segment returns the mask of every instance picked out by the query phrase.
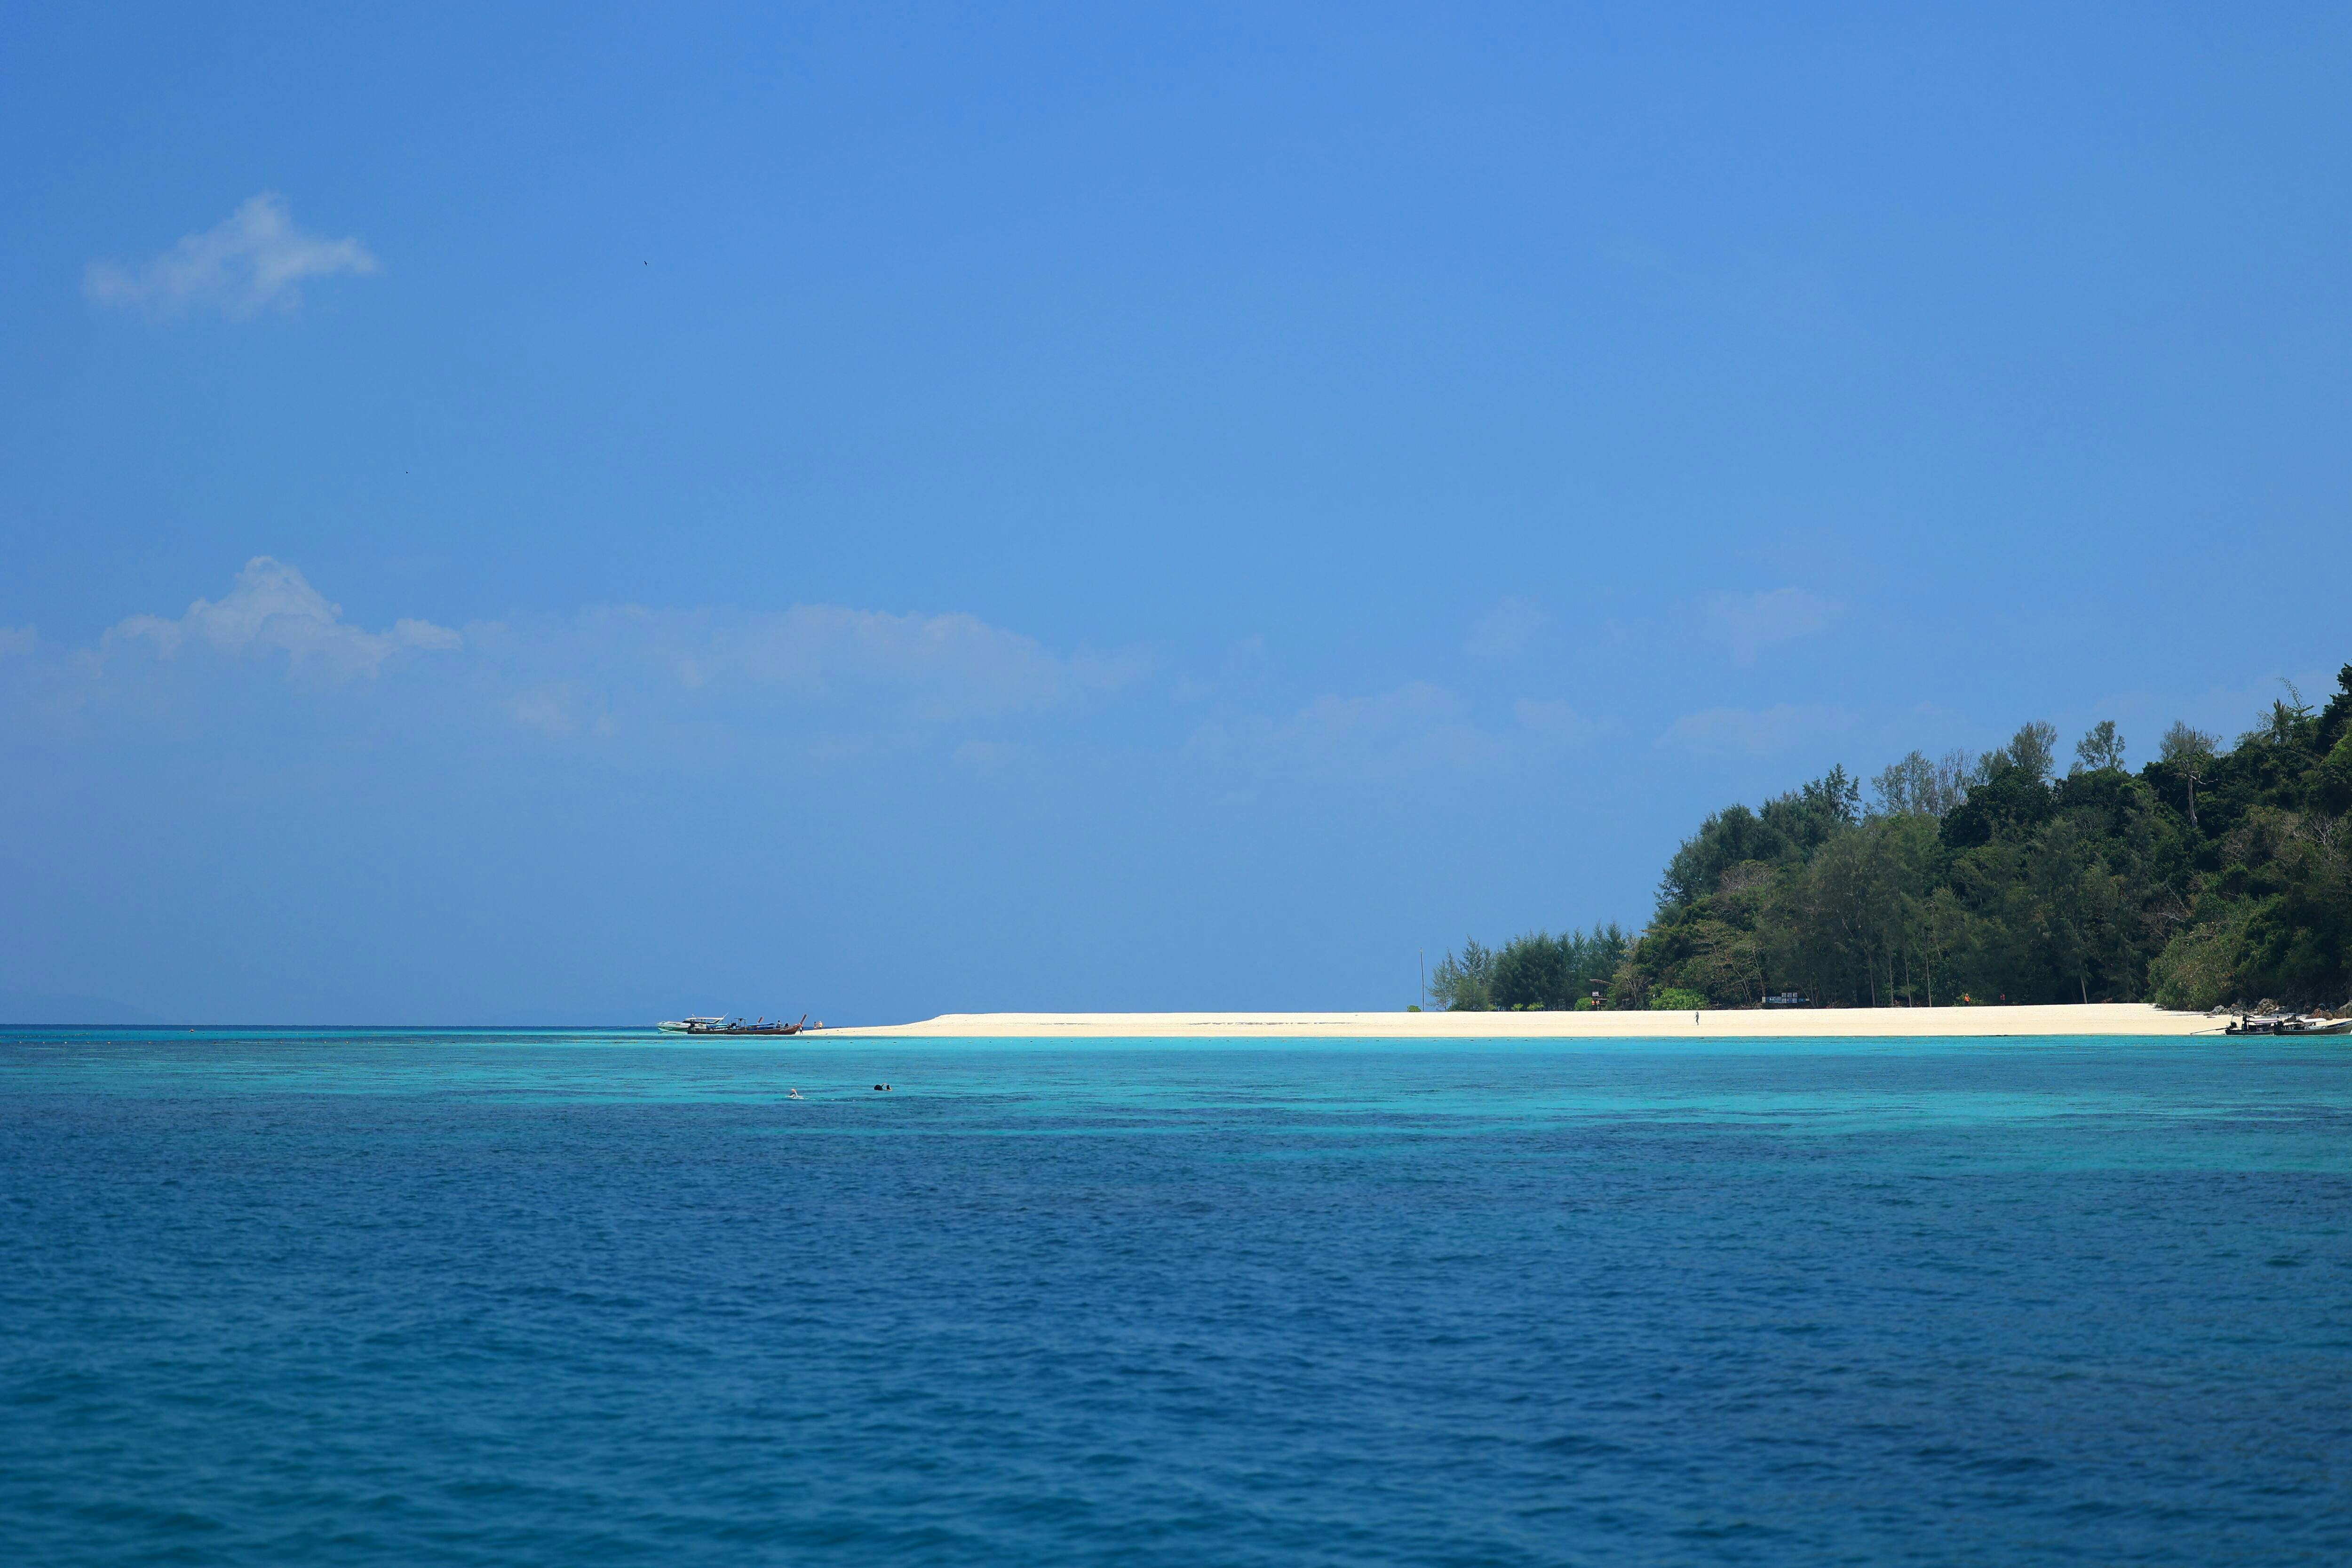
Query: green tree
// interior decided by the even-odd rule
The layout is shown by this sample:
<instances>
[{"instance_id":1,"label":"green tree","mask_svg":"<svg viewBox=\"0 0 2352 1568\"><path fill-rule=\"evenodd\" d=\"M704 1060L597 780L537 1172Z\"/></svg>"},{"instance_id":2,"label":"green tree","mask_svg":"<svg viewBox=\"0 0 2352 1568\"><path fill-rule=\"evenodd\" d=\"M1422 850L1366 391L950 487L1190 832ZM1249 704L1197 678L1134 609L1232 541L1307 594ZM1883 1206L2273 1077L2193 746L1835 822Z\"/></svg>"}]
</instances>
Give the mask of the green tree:
<instances>
[{"instance_id":1,"label":"green tree","mask_svg":"<svg viewBox=\"0 0 2352 1568\"><path fill-rule=\"evenodd\" d=\"M1428 997L1448 1011L1485 1011L1494 1007L1489 988L1496 955L1475 938L1466 939L1460 956L1449 952L1433 972L1428 989Z\"/></svg>"},{"instance_id":2,"label":"green tree","mask_svg":"<svg viewBox=\"0 0 2352 1568\"><path fill-rule=\"evenodd\" d=\"M1939 762L1932 762L1916 749L1875 776L1873 783L1875 813L1887 816L1914 815L1940 819L1964 799L1970 773L1965 754L1954 751Z\"/></svg>"},{"instance_id":3,"label":"green tree","mask_svg":"<svg viewBox=\"0 0 2352 1568\"><path fill-rule=\"evenodd\" d=\"M1504 1010L1550 1010L1569 1005L1567 953L1563 946L1543 931L1510 939L1495 957L1488 989L1494 1005Z\"/></svg>"},{"instance_id":4,"label":"green tree","mask_svg":"<svg viewBox=\"0 0 2352 1568\"><path fill-rule=\"evenodd\" d=\"M2032 721L2021 726L2005 750L2008 758L2017 767L2024 771L2037 783L2047 782L2053 771L2057 733L2054 726L2043 721Z\"/></svg>"},{"instance_id":5,"label":"green tree","mask_svg":"<svg viewBox=\"0 0 2352 1568\"><path fill-rule=\"evenodd\" d=\"M2110 720L2103 720L2091 729L2076 745L2078 771L2086 770L2122 769L2125 757L2125 744L2115 722Z\"/></svg>"},{"instance_id":6,"label":"green tree","mask_svg":"<svg viewBox=\"0 0 2352 1568\"><path fill-rule=\"evenodd\" d=\"M2217 738L2210 733L2191 728L2184 721L2175 721L2161 742L2161 760L2182 780L2186 787L2188 821L2192 830L2199 826L2196 796L2198 785L2203 781L2214 759Z\"/></svg>"}]
</instances>

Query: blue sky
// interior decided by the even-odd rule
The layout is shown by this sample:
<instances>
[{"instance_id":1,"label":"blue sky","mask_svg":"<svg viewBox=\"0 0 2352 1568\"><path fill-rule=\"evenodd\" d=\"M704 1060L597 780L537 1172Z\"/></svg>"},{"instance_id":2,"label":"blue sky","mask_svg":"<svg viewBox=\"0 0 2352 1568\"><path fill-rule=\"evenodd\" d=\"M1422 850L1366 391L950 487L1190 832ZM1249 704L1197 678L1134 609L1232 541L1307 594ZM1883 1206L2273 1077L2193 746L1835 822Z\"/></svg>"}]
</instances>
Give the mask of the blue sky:
<instances>
[{"instance_id":1,"label":"blue sky","mask_svg":"<svg viewBox=\"0 0 2352 1568\"><path fill-rule=\"evenodd\" d=\"M1664 858L1708 809L1923 749L1994 745L2022 720L2118 721L2139 758L2175 717L2234 734L2287 677L2324 690L2352 649L2338 601L2347 558L2352 15L2329 7L126 7L13 9L0 322L0 1004L232 1021L597 1021L723 1009L868 1020L982 1007L1403 1006L1421 949L1611 918L1640 924Z\"/></svg>"}]
</instances>

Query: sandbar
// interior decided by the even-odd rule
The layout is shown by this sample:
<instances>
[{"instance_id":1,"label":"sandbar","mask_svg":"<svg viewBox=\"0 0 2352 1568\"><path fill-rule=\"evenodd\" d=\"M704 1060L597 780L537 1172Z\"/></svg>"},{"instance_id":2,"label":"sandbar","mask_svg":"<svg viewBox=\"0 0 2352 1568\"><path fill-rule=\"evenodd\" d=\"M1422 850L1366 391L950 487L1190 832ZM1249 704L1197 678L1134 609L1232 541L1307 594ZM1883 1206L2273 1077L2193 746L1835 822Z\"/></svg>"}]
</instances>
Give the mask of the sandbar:
<instances>
[{"instance_id":1,"label":"sandbar","mask_svg":"<svg viewBox=\"0 0 2352 1568\"><path fill-rule=\"evenodd\" d=\"M1609 1038L2168 1037L2220 1033L2230 1020L2216 1016L2163 1010L2151 1004L2106 1004L2055 1005L1752 1009L1715 1011L1468 1012L1337 1011L1286 1013L958 1013L905 1024L824 1027L824 1036L986 1039L1119 1038L1139 1039L1360 1038L1453 1040Z\"/></svg>"}]
</instances>

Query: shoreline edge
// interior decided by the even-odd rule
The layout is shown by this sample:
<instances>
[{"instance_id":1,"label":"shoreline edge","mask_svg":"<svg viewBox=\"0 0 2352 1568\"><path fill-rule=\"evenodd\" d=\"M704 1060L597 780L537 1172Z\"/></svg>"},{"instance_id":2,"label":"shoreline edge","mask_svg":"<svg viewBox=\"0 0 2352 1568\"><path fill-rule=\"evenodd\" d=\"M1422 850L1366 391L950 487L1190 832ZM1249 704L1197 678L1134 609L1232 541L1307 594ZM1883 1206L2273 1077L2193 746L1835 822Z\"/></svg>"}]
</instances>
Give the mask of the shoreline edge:
<instances>
[{"instance_id":1,"label":"shoreline edge","mask_svg":"<svg viewBox=\"0 0 2352 1568\"><path fill-rule=\"evenodd\" d=\"M2221 1033L2230 1020L2225 1016L2165 1010L2146 1003L2072 1005L1643 1012L1437 1012L1304 1011L1293 1013L1055 1013L1042 1012L952 1013L903 1025L826 1026L822 1037L1038 1039L1365 1038L1446 1040L1623 1038L1701 1038L2178 1037Z\"/></svg>"}]
</instances>

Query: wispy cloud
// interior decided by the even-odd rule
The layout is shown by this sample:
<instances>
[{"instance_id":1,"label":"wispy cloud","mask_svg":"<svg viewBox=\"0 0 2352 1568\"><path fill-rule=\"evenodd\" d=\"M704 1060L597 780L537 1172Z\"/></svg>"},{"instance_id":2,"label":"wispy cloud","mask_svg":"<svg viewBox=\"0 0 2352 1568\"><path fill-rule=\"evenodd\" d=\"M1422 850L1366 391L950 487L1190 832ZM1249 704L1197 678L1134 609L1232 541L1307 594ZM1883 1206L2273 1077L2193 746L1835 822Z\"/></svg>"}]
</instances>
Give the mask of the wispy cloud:
<instances>
[{"instance_id":1,"label":"wispy cloud","mask_svg":"<svg viewBox=\"0 0 2352 1568\"><path fill-rule=\"evenodd\" d=\"M1602 727L1561 700L1519 700L1513 704L1513 712L1522 728L1530 735L1552 742L1575 743L1596 738Z\"/></svg>"},{"instance_id":2,"label":"wispy cloud","mask_svg":"<svg viewBox=\"0 0 2352 1568\"><path fill-rule=\"evenodd\" d=\"M123 657L139 649L164 661L279 655L312 679L387 675L406 654L463 656L444 668L460 679L438 688L519 729L554 738L674 740L683 725L712 738L730 731L750 739L802 733L805 722L840 731L809 743L899 747L922 738L1072 709L1130 685L1150 667L1138 652L1063 652L968 614L901 614L827 605L798 605L763 612L612 606L455 628L404 618L378 632L353 624L293 565L265 556L249 562L220 600L198 599L181 616L134 615L108 629L96 649L77 655L96 680L130 679L136 667ZM0 651L35 645L31 631L0 634Z\"/></svg>"},{"instance_id":3,"label":"wispy cloud","mask_svg":"<svg viewBox=\"0 0 2352 1568\"><path fill-rule=\"evenodd\" d=\"M1493 659L1508 659L1527 652L1551 624L1551 616L1534 601L1516 595L1501 599L1473 624L1465 647L1473 657Z\"/></svg>"},{"instance_id":4,"label":"wispy cloud","mask_svg":"<svg viewBox=\"0 0 2352 1568\"><path fill-rule=\"evenodd\" d=\"M394 654L409 650L447 652L464 646L460 633L422 620L400 619L385 633L370 633L343 620L341 607L325 599L295 567L261 555L247 563L230 592L218 602L198 599L177 619L139 615L121 621L105 634L104 647L145 643L164 658L173 658L192 646L233 655L283 650L298 667L318 668L342 675L375 675Z\"/></svg>"},{"instance_id":5,"label":"wispy cloud","mask_svg":"<svg viewBox=\"0 0 2352 1568\"><path fill-rule=\"evenodd\" d=\"M471 629L493 663L529 676L540 689L527 703L530 726L555 734L595 730L583 716L595 710L625 729L672 715L761 709L829 710L867 728L980 722L1045 711L1127 686L1147 668L1139 655L1058 654L1032 638L964 614L900 614L826 605L800 605L769 612L602 607L562 618Z\"/></svg>"},{"instance_id":6,"label":"wispy cloud","mask_svg":"<svg viewBox=\"0 0 2352 1568\"><path fill-rule=\"evenodd\" d=\"M1470 723L1459 696L1433 683L1416 680L1382 693L1360 696L1325 695L1284 719L1254 716L1206 724L1195 732L1186 749L1198 758L1250 772L1392 774L1455 766L1493 755L1496 742Z\"/></svg>"},{"instance_id":7,"label":"wispy cloud","mask_svg":"<svg viewBox=\"0 0 2352 1568\"><path fill-rule=\"evenodd\" d=\"M990 625L969 614L903 615L832 605L800 605L751 621L711 640L707 668L816 699L854 694L862 689L887 688L909 700L924 718L983 717L1049 707L1082 695L1123 686L1139 671L1142 662L1134 656L1055 655L1031 637Z\"/></svg>"},{"instance_id":8,"label":"wispy cloud","mask_svg":"<svg viewBox=\"0 0 2352 1568\"><path fill-rule=\"evenodd\" d=\"M160 316L195 310L217 310L235 317L248 317L269 307L289 308L299 302L300 285L307 280L343 274L369 274L380 268L377 259L355 237L332 239L299 229L280 196L268 192L250 198L214 228L184 237L171 248L142 263L128 266L112 260L94 260L84 269L85 296L98 303L143 309Z\"/></svg>"},{"instance_id":9,"label":"wispy cloud","mask_svg":"<svg viewBox=\"0 0 2352 1568\"><path fill-rule=\"evenodd\" d=\"M1853 715L1843 709L1826 706L1781 704L1758 710L1719 708L1687 715L1675 721L1661 739L1661 744L1674 744L1703 754L1759 756L1776 754L1847 730L1855 722Z\"/></svg>"},{"instance_id":10,"label":"wispy cloud","mask_svg":"<svg viewBox=\"0 0 2352 1568\"><path fill-rule=\"evenodd\" d=\"M1559 746L1588 741L1599 728L1562 701L1523 700L1512 704L1513 723L1481 725L1460 695L1429 681L1412 681L1384 692L1356 696L1325 695L1286 717L1252 716L1224 720L1198 728L1186 746L1194 758L1244 772L1381 778L1481 767L1537 755L1556 755Z\"/></svg>"},{"instance_id":11,"label":"wispy cloud","mask_svg":"<svg viewBox=\"0 0 2352 1568\"><path fill-rule=\"evenodd\" d=\"M1771 590L1747 594L1716 593L1701 602L1702 617L1717 637L1727 645L1738 662L1751 662L1762 649L1813 635L1826 628L1838 616L1840 605L1803 588L1785 586Z\"/></svg>"},{"instance_id":12,"label":"wispy cloud","mask_svg":"<svg viewBox=\"0 0 2352 1568\"><path fill-rule=\"evenodd\" d=\"M513 695L508 709L519 725L561 739L585 731L602 736L614 733L617 726L599 700L577 683L558 681L531 686Z\"/></svg>"}]
</instances>

